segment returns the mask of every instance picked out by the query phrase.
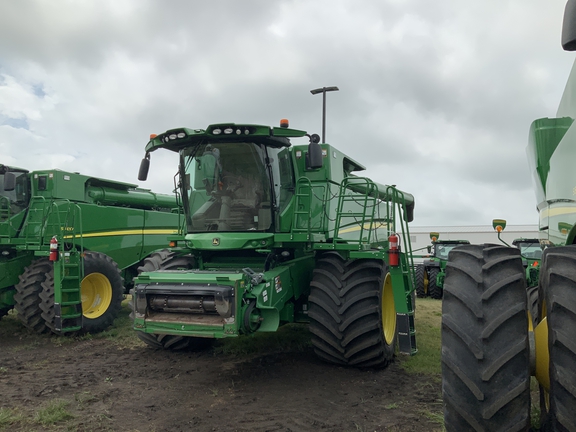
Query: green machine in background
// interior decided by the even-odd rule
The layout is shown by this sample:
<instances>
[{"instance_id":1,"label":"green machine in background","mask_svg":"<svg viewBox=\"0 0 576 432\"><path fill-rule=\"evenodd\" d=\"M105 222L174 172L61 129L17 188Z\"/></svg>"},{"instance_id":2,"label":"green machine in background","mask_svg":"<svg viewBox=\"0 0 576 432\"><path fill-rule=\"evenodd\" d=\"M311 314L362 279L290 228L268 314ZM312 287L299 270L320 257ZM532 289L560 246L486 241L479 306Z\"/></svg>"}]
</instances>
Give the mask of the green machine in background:
<instances>
[{"instance_id":1,"label":"green machine in background","mask_svg":"<svg viewBox=\"0 0 576 432\"><path fill-rule=\"evenodd\" d=\"M512 241L512 246L520 250L522 261L526 274L526 281L528 289L529 297L533 296L537 296L537 289L539 277L540 264L543 252L543 247L540 239L528 238L517 238ZM502 219L494 219L492 223L495 230L498 234L498 239L507 246L510 247L501 237L501 232L506 228L506 220ZM534 292L536 294L530 294Z\"/></svg>"},{"instance_id":2,"label":"green machine in background","mask_svg":"<svg viewBox=\"0 0 576 432\"><path fill-rule=\"evenodd\" d=\"M314 349L320 358L332 363L362 367L383 367L391 361L398 341L400 352L416 353L411 254L407 222L413 219L414 200L412 195L353 174L365 168L328 144L319 144L319 136L291 128L285 122L279 127L231 123L210 125L205 129L174 129L150 138L138 177L146 179L152 151L164 149L180 153L179 190L186 220L186 235L160 263L161 270L141 273L134 282L134 327L139 337L153 347L178 348L196 346L208 340L275 331L284 323L309 322ZM309 137L308 145L292 145L291 139ZM151 258L151 268L157 267L157 257Z\"/></svg>"},{"instance_id":3,"label":"green machine in background","mask_svg":"<svg viewBox=\"0 0 576 432\"><path fill-rule=\"evenodd\" d=\"M443 289L446 265L448 261L449 252L456 247L471 243L466 240L439 240L439 233L433 232L429 234L432 244L429 248L429 251L432 255L424 259L423 263L415 266L415 279L417 296L422 298L429 296L435 299L441 299L443 294Z\"/></svg>"},{"instance_id":4,"label":"green machine in background","mask_svg":"<svg viewBox=\"0 0 576 432\"><path fill-rule=\"evenodd\" d=\"M99 332L107 328L118 314L125 293L124 280L128 289L142 260L156 250L168 247L170 238L179 233L181 216L174 196L160 195L133 185L57 170L29 171L0 164L0 318L14 308L26 327L40 333L51 330L57 333L80 331Z\"/></svg>"}]
</instances>

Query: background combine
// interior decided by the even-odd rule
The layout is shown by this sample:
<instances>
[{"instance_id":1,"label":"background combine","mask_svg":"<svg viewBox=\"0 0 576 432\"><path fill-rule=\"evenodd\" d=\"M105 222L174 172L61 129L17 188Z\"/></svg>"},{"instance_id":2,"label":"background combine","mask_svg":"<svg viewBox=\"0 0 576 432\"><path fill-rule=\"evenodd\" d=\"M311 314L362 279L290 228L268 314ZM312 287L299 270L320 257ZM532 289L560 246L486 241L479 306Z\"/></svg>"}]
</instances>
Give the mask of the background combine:
<instances>
[{"instance_id":1,"label":"background combine","mask_svg":"<svg viewBox=\"0 0 576 432\"><path fill-rule=\"evenodd\" d=\"M186 235L170 253L149 257L150 269L160 265L163 270L139 274L134 287L134 326L140 338L154 347L179 348L202 345L213 339L276 331L280 325L293 322L309 322L315 352L327 362L362 367L386 366L393 358L397 340L403 353L416 353L411 255L407 223L413 219L414 200L412 195L354 174L365 167L328 144L319 144L319 136L291 128L283 121L281 127L241 124L216 124L203 129L174 129L157 136L152 134L138 178L145 179L149 167L150 153L161 148L180 153L179 190L186 220ZM290 140L308 136L310 144L292 146Z\"/></svg>"},{"instance_id":2,"label":"background combine","mask_svg":"<svg viewBox=\"0 0 576 432\"><path fill-rule=\"evenodd\" d=\"M529 133L528 156L534 179L539 215L540 244L545 247L539 268L537 285L525 268L520 249L495 245L477 245L463 246L452 251L447 269L443 307L442 332L442 353L443 395L445 406L445 426L448 431L477 430L496 431L527 430L531 427L530 412L530 375L536 376L540 393L539 413L540 427L545 431L576 431L576 345L574 341L576 326L576 205L574 190L576 175L573 164L576 159L576 129L573 123L576 113L576 68L572 69L556 118L542 118L533 122ZM576 3L571 0L566 5L562 42L565 50L576 50Z\"/></svg>"},{"instance_id":3,"label":"background combine","mask_svg":"<svg viewBox=\"0 0 576 432\"><path fill-rule=\"evenodd\" d=\"M119 311L125 290L124 283L129 287L141 261L153 251L168 246L168 237L178 233L179 219L175 197L159 195L132 185L56 170L28 172L22 169L0 165L0 318L14 308L24 325L35 332L53 331L59 333L78 331L99 332L110 325Z\"/></svg>"}]
</instances>

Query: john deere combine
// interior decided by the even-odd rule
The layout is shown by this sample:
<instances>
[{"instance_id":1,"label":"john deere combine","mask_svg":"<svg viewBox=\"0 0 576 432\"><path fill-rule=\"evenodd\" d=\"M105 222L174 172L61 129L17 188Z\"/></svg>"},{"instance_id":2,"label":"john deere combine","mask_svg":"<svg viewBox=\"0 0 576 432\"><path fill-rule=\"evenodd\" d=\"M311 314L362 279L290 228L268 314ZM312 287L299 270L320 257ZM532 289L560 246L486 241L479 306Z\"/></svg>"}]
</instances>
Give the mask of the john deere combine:
<instances>
[{"instance_id":1,"label":"john deere combine","mask_svg":"<svg viewBox=\"0 0 576 432\"><path fill-rule=\"evenodd\" d=\"M288 128L287 121L279 127L231 123L210 125L205 129L174 129L150 138L139 176L141 180L146 178L151 153L161 148L180 153L179 192L186 220L186 233L170 254L149 259L151 269L162 258L162 270L141 273L135 282L134 299L134 327L142 340L154 347L181 348L202 344L206 340L275 331L284 323L309 322L315 352L327 362L360 367L379 367L387 365L393 357L397 341L402 352L414 354L416 349L413 315L410 247L407 222L413 219L414 200L412 195L354 174L365 168L328 144L319 144L319 136ZM308 145L291 145L291 139L309 137Z\"/></svg>"},{"instance_id":2,"label":"john deere combine","mask_svg":"<svg viewBox=\"0 0 576 432\"><path fill-rule=\"evenodd\" d=\"M445 406L445 426L447 431L528 431L530 427L530 376L534 375L539 383L541 429L553 431L576 431L576 344L573 337L576 332L576 171L573 164L576 159L576 127L573 122L576 117L576 68L572 69L556 118L543 118L533 122L529 133L528 156L534 176L539 217L540 242L547 246L542 255L536 299L528 305L526 277L520 249L496 245L473 245L461 247L451 252L445 282L442 327L442 356L443 394ZM576 1L569 0L566 6L562 42L565 50L576 50Z\"/></svg>"},{"instance_id":3,"label":"john deere combine","mask_svg":"<svg viewBox=\"0 0 576 432\"><path fill-rule=\"evenodd\" d=\"M37 332L53 331L59 333L78 331L99 332L110 325L119 312L125 290L124 285L130 286L141 261L155 250L168 246L168 237L179 232L179 216L174 196L158 195L130 184L111 181L58 170L31 171L0 165L0 318L14 308L25 326Z\"/></svg>"}]
</instances>

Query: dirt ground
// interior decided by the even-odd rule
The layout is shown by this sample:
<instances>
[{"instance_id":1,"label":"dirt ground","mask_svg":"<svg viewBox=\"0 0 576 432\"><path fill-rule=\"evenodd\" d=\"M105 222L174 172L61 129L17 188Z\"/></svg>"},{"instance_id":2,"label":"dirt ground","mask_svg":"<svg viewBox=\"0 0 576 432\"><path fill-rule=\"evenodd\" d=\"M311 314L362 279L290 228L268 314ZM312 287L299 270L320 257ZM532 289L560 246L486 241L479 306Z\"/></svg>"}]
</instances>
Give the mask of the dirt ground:
<instances>
[{"instance_id":1,"label":"dirt ground","mask_svg":"<svg viewBox=\"0 0 576 432\"><path fill-rule=\"evenodd\" d=\"M142 344L131 348L121 348L105 339L77 340L58 347L52 337L35 337L17 333L0 335L0 407L31 414L54 399L68 401L67 409L74 417L52 426L3 425L6 430L152 431L438 431L442 428L433 416L441 416L440 384L422 376L407 374L396 362L384 370L365 371L332 366L318 360L311 349L236 358L224 355L214 355L214 351L194 352L156 351Z\"/></svg>"}]
</instances>

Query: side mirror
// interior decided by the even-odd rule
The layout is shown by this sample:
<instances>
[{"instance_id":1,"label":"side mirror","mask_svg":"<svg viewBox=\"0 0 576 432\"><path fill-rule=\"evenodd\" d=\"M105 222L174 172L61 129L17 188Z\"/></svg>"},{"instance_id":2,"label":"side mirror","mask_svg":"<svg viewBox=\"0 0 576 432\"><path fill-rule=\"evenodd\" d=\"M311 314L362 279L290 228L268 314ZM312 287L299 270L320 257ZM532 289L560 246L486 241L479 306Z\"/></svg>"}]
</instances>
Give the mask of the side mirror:
<instances>
[{"instance_id":1,"label":"side mirror","mask_svg":"<svg viewBox=\"0 0 576 432\"><path fill-rule=\"evenodd\" d=\"M307 169L317 169L323 167L323 160L322 149L319 143L320 137L316 134L312 134L310 137L310 141L306 158L306 163Z\"/></svg>"},{"instance_id":2,"label":"side mirror","mask_svg":"<svg viewBox=\"0 0 576 432\"><path fill-rule=\"evenodd\" d=\"M14 173L12 172L6 172L4 175L4 191L13 191L15 188L15 181L16 177Z\"/></svg>"},{"instance_id":3,"label":"side mirror","mask_svg":"<svg viewBox=\"0 0 576 432\"><path fill-rule=\"evenodd\" d=\"M150 164L150 156L151 155L147 154L144 159L142 159L138 174L138 180L141 181L146 181L149 170Z\"/></svg>"},{"instance_id":4,"label":"side mirror","mask_svg":"<svg viewBox=\"0 0 576 432\"><path fill-rule=\"evenodd\" d=\"M563 49L567 51L576 51L576 1L572 0L568 0L568 1L565 7L562 30L561 41Z\"/></svg>"},{"instance_id":5,"label":"side mirror","mask_svg":"<svg viewBox=\"0 0 576 432\"><path fill-rule=\"evenodd\" d=\"M428 253L430 254L432 252L432 248L431 245L428 245L427 248Z\"/></svg>"}]
</instances>

